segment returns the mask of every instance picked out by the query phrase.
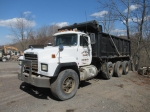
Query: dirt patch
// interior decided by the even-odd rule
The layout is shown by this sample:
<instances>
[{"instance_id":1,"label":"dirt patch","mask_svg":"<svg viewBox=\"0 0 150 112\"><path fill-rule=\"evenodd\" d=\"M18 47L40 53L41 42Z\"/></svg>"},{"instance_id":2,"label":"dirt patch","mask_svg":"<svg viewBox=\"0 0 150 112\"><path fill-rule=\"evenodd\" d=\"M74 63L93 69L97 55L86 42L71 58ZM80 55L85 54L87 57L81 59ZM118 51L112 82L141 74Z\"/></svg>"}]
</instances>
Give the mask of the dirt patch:
<instances>
[{"instance_id":1,"label":"dirt patch","mask_svg":"<svg viewBox=\"0 0 150 112\"><path fill-rule=\"evenodd\" d=\"M74 112L76 110L72 109L67 109L66 112Z\"/></svg>"},{"instance_id":2,"label":"dirt patch","mask_svg":"<svg viewBox=\"0 0 150 112\"><path fill-rule=\"evenodd\" d=\"M19 80L18 80L16 75L12 77L0 77L0 108L1 112L56 112L129 112L127 111L136 112L140 111L143 112L148 112L150 109L150 78L145 77L137 74L137 72L130 72L126 75L122 75L121 77L113 77L109 80L105 80L101 78L96 78L80 83L80 86L75 96L72 98L68 100L64 101L59 101L54 97L50 91L50 88L40 88L32 86ZM0 70L5 71L9 68L11 70L19 69L18 68L18 66L16 62L16 67L12 66L15 64L10 62L5 65L2 65L2 69L1 67ZM2 72L1 72L0 76L10 75L9 74ZM1 65L3 63L0 63L0 67Z\"/></svg>"},{"instance_id":3,"label":"dirt patch","mask_svg":"<svg viewBox=\"0 0 150 112\"><path fill-rule=\"evenodd\" d=\"M115 85L121 88L125 87L124 86L123 84L118 84L120 85Z\"/></svg>"}]
</instances>

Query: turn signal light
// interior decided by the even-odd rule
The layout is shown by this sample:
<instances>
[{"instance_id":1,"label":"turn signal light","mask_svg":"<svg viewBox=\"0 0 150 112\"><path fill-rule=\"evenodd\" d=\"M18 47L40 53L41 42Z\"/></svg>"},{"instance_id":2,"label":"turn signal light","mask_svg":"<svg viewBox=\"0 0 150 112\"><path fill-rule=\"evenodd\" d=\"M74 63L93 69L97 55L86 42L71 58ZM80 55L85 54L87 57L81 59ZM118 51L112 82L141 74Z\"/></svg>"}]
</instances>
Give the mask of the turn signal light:
<instances>
[{"instance_id":1,"label":"turn signal light","mask_svg":"<svg viewBox=\"0 0 150 112\"><path fill-rule=\"evenodd\" d=\"M52 58L56 58L55 54L52 54Z\"/></svg>"}]
</instances>

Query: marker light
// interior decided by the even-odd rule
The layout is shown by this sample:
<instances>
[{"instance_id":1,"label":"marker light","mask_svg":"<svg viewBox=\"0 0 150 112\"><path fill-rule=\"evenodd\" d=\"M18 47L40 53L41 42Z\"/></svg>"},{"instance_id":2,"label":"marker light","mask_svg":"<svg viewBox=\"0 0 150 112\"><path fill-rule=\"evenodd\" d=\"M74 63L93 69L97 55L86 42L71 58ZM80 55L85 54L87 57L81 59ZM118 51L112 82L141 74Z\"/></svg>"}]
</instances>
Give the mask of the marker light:
<instances>
[{"instance_id":1,"label":"marker light","mask_svg":"<svg viewBox=\"0 0 150 112\"><path fill-rule=\"evenodd\" d=\"M52 58L56 58L55 54L52 54L51 58L52 56Z\"/></svg>"}]
</instances>

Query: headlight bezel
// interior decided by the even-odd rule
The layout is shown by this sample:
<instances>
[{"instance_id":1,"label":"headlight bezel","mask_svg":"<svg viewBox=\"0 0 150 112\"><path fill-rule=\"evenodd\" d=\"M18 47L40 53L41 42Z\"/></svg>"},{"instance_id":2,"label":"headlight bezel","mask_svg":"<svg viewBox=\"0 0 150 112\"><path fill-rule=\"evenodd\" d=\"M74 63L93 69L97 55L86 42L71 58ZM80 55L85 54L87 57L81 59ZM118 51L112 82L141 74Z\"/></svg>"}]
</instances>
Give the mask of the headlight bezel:
<instances>
[{"instance_id":1,"label":"headlight bezel","mask_svg":"<svg viewBox=\"0 0 150 112\"><path fill-rule=\"evenodd\" d=\"M41 64L41 71L48 72L48 64L42 63ZM44 68L44 69L43 70L43 68Z\"/></svg>"}]
</instances>

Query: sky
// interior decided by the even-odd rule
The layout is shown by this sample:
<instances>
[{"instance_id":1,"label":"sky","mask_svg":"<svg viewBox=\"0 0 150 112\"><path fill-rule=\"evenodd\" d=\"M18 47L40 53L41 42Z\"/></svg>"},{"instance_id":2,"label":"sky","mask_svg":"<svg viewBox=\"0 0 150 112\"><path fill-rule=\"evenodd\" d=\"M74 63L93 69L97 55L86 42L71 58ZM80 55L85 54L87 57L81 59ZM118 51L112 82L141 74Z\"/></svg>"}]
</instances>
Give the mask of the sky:
<instances>
[{"instance_id":1,"label":"sky","mask_svg":"<svg viewBox=\"0 0 150 112\"><path fill-rule=\"evenodd\" d=\"M42 27L44 25L51 25L55 24L61 26L70 25L76 23L85 22L86 20L88 21L96 19L94 18L102 17L103 15L109 13L105 10L100 10L97 0L0 0L0 45L8 44L12 42L12 32L10 26L10 24L14 24L18 18L21 18L21 14L25 15L23 16L28 16L32 17L32 21L29 21L24 18L23 18L26 22L30 22L31 23L31 27L35 28L34 29ZM114 30L118 30L120 27L121 29L121 23L116 25L116 29ZM105 0L106 2L109 0Z\"/></svg>"}]
</instances>

